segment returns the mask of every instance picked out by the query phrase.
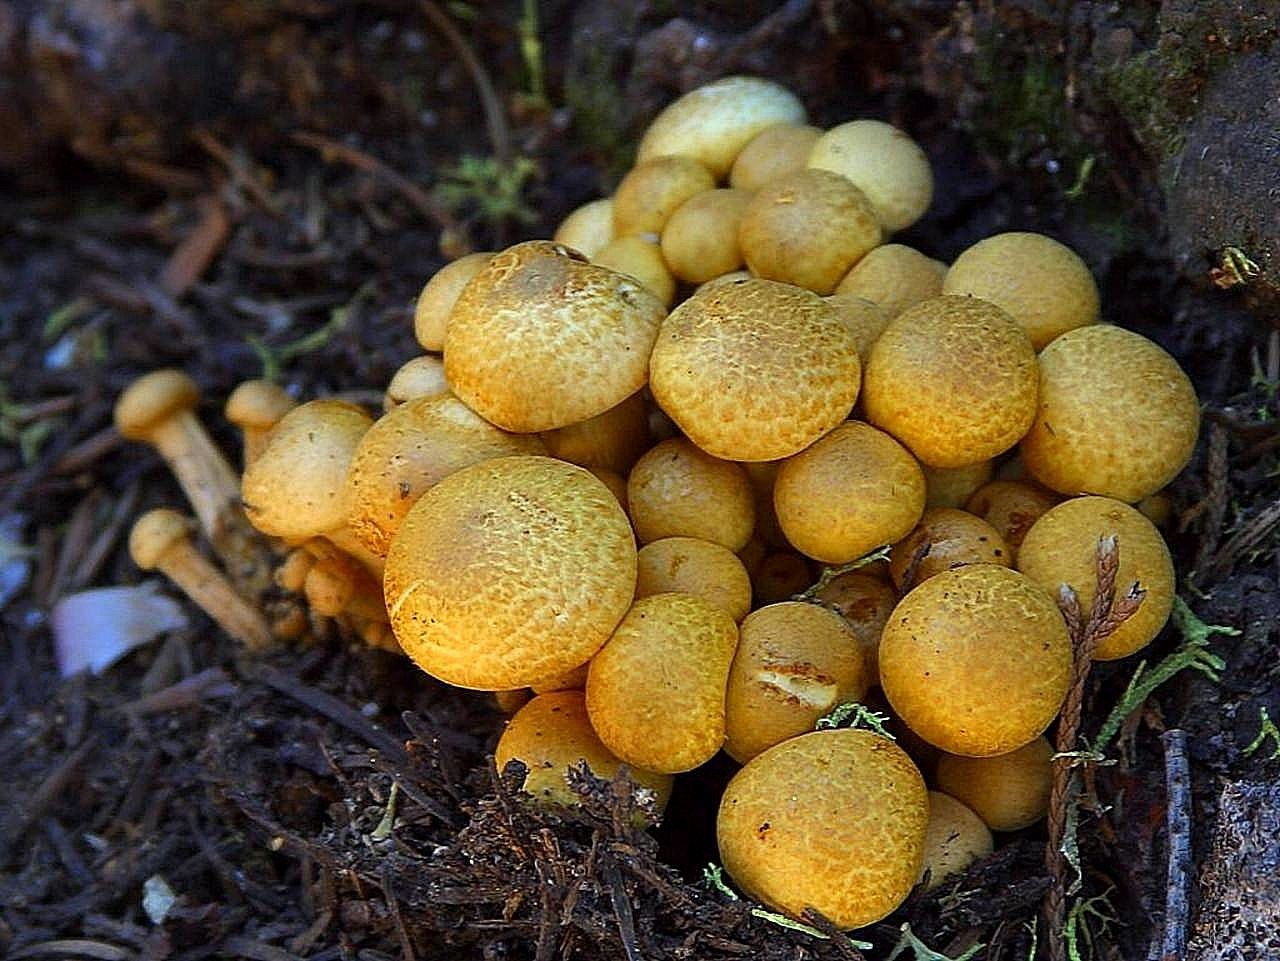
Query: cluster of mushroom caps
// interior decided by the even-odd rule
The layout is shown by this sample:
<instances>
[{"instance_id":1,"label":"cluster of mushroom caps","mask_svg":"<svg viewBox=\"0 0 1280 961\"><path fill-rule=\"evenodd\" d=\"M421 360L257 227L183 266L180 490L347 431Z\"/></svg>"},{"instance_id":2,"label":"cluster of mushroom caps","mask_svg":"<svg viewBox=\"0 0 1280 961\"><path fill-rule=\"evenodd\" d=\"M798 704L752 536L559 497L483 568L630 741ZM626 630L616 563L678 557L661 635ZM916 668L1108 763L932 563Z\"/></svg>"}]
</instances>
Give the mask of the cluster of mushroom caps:
<instances>
[{"instance_id":1,"label":"cluster of mushroom caps","mask_svg":"<svg viewBox=\"0 0 1280 961\"><path fill-rule=\"evenodd\" d=\"M1066 697L1074 652L1057 597L1065 584L1090 606L1099 538L1117 538L1120 586L1142 585L1141 607L1098 647L1098 659L1122 658L1152 641L1171 613L1175 584L1170 554L1154 523L1162 490L1189 460L1199 427L1197 396L1177 362L1149 339L1099 320L1098 290L1084 263L1067 247L1039 234L1003 233L970 247L950 267L886 239L919 218L931 202L932 174L922 150L902 132L873 120L816 130L791 92L764 80L735 76L684 95L654 120L616 194L572 213L554 238L456 260L428 282L417 304L416 333L427 353L398 372L380 419L333 399L308 402L282 416L243 475L243 505L256 528L301 550L307 570L347 568L327 606L451 685L498 692L514 712L495 753L527 765L525 790L550 802L574 803L564 775L577 762L608 778L623 764L660 810L676 776L724 751L742 765L720 799L717 840L726 871L747 894L796 917L811 907L845 930L886 917L924 876L934 883L992 849L992 834L1030 826L1046 811L1053 750L1044 736ZM814 729L822 717L847 702L877 703L891 713L901 742L864 729ZM859 563L885 544L888 560Z\"/></svg>"}]
</instances>

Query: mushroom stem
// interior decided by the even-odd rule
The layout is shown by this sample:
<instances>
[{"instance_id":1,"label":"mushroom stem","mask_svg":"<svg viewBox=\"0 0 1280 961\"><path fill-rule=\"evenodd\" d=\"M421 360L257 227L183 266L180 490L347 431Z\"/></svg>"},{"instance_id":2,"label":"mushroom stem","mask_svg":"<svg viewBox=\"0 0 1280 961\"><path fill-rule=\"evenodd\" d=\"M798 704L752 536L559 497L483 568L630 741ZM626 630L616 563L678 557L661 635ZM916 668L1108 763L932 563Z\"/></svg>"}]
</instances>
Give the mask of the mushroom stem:
<instances>
[{"instance_id":1,"label":"mushroom stem","mask_svg":"<svg viewBox=\"0 0 1280 961\"><path fill-rule=\"evenodd\" d=\"M135 523L130 536L130 552L136 564L144 570L160 570L225 631L256 652L272 645L271 629L262 614L239 595L224 575L196 549L190 538L190 525L187 518L175 511L162 508L148 512Z\"/></svg>"},{"instance_id":2,"label":"mushroom stem","mask_svg":"<svg viewBox=\"0 0 1280 961\"><path fill-rule=\"evenodd\" d=\"M243 464L246 468L256 461L266 446L270 431L280 419L298 404L282 387L265 380L253 380L241 383L228 398L224 410L226 419L241 429L243 438Z\"/></svg>"}]
</instances>

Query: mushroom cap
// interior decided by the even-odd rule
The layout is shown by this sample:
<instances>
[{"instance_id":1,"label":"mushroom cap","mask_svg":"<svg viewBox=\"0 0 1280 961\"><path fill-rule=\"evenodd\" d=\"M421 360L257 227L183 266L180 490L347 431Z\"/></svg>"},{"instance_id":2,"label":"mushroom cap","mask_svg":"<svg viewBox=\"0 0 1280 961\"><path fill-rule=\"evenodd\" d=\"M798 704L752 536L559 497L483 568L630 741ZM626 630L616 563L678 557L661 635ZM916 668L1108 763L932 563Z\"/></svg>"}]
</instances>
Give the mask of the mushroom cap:
<instances>
[{"instance_id":1,"label":"mushroom cap","mask_svg":"<svg viewBox=\"0 0 1280 961\"><path fill-rule=\"evenodd\" d=\"M737 555L722 545L698 538L675 536L653 541L640 549L638 556L637 598L673 592L697 595L724 611L737 623L750 611L752 592L750 578L743 563Z\"/></svg>"},{"instance_id":2,"label":"mushroom cap","mask_svg":"<svg viewBox=\"0 0 1280 961\"><path fill-rule=\"evenodd\" d=\"M725 611L700 597L681 593L665 593L637 599L603 648L591 659L586 688L586 704L591 723L603 742L624 761L642 769L672 774L693 769L714 757L724 741L726 679L738 640L738 626Z\"/></svg>"},{"instance_id":3,"label":"mushroom cap","mask_svg":"<svg viewBox=\"0 0 1280 961\"><path fill-rule=\"evenodd\" d=\"M858 295L836 293L825 298L826 302L837 310L841 322L847 327L857 343L860 359L865 368L872 346L887 327L893 317L890 313L873 302Z\"/></svg>"},{"instance_id":4,"label":"mushroom cap","mask_svg":"<svg viewBox=\"0 0 1280 961\"><path fill-rule=\"evenodd\" d=\"M716 188L715 176L702 164L688 156L661 156L645 162L640 162L627 173L615 191L613 203L613 241L631 234L659 234L675 210L691 197Z\"/></svg>"},{"instance_id":5,"label":"mushroom cap","mask_svg":"<svg viewBox=\"0 0 1280 961\"><path fill-rule=\"evenodd\" d=\"M590 259L595 264L629 276L637 280L663 304L667 309L675 299L676 281L664 258L658 243L647 235L630 234L613 239Z\"/></svg>"},{"instance_id":6,"label":"mushroom cap","mask_svg":"<svg viewBox=\"0 0 1280 961\"><path fill-rule=\"evenodd\" d=\"M412 399L423 397L434 397L450 393L444 370L443 360L437 355L423 355L409 360L397 370L385 391L384 406L389 409Z\"/></svg>"},{"instance_id":7,"label":"mushroom cap","mask_svg":"<svg viewBox=\"0 0 1280 961\"><path fill-rule=\"evenodd\" d=\"M1041 352L1039 402L1035 419L1021 445L1021 457L1032 476L1047 487L1065 494L1096 494L1134 503L1166 486L1188 463L1199 432L1200 410L1194 387L1175 359L1141 334L1113 326L1100 324L1065 332Z\"/></svg>"},{"instance_id":8,"label":"mushroom cap","mask_svg":"<svg viewBox=\"0 0 1280 961\"><path fill-rule=\"evenodd\" d=\"M1051 595L1031 579L1006 567L976 563L940 573L920 584L899 602L882 633L879 655L881 685L896 714L922 739L952 754L989 756L1013 751L1039 736L1054 719L1067 693L1072 659L1071 646L1065 622Z\"/></svg>"},{"instance_id":9,"label":"mushroom cap","mask_svg":"<svg viewBox=\"0 0 1280 961\"><path fill-rule=\"evenodd\" d=\"M926 484L926 507L938 507L965 508L966 501L978 490L992 480L994 473L994 461L988 460L957 468L939 468L923 467Z\"/></svg>"},{"instance_id":10,"label":"mushroom cap","mask_svg":"<svg viewBox=\"0 0 1280 961\"><path fill-rule=\"evenodd\" d=\"M999 532L1010 550L1015 566L1019 549L1028 532L1038 519L1062 500L1061 496L1029 480L994 480L982 486L969 497L964 506L965 510L985 520Z\"/></svg>"},{"instance_id":11,"label":"mushroom cap","mask_svg":"<svg viewBox=\"0 0 1280 961\"><path fill-rule=\"evenodd\" d=\"M576 250L589 260L613 239L613 200L611 196L586 203L570 213L557 228L553 236L554 241Z\"/></svg>"},{"instance_id":12,"label":"mushroom cap","mask_svg":"<svg viewBox=\"0 0 1280 961\"><path fill-rule=\"evenodd\" d=\"M769 183L756 192L740 218L738 241L746 264L754 275L801 286L823 295L831 294L855 263L882 242L881 228L869 199L857 186L838 174L823 170L801 169Z\"/></svg>"},{"instance_id":13,"label":"mushroom cap","mask_svg":"<svg viewBox=\"0 0 1280 961\"><path fill-rule=\"evenodd\" d=\"M393 537L407 513L426 490L459 469L492 457L546 453L542 441L535 435L519 435L501 431L469 409L453 395L411 399L383 415L362 435L347 473L348 526L364 546L377 556L385 557Z\"/></svg>"},{"instance_id":14,"label":"mushroom cap","mask_svg":"<svg viewBox=\"0 0 1280 961\"><path fill-rule=\"evenodd\" d=\"M194 409L199 404L200 390L194 380L184 372L176 369L161 369L149 373L135 380L117 399L114 409L115 426L122 436L131 440L145 440L155 426L181 411Z\"/></svg>"},{"instance_id":15,"label":"mushroom cap","mask_svg":"<svg viewBox=\"0 0 1280 961\"><path fill-rule=\"evenodd\" d=\"M885 232L897 232L916 222L930 206L933 194L933 175L927 156L917 143L903 131L887 123L874 120L856 120L830 129L814 144L807 162L808 168L829 170L845 177L867 195Z\"/></svg>"},{"instance_id":16,"label":"mushroom cap","mask_svg":"<svg viewBox=\"0 0 1280 961\"><path fill-rule=\"evenodd\" d=\"M1119 562L1116 578L1117 596L1123 596L1135 582L1146 592L1136 612L1100 642L1093 656L1098 660L1111 660L1127 656L1148 645L1164 627L1171 613L1176 589L1176 577L1170 551L1155 525L1137 509L1111 498L1091 496L1068 500L1046 511L1029 530L1018 553L1018 569L1055 595L1063 583L1074 589L1084 612L1091 609L1097 586L1096 551L1099 539L1109 535L1117 538Z\"/></svg>"},{"instance_id":17,"label":"mushroom cap","mask_svg":"<svg viewBox=\"0 0 1280 961\"><path fill-rule=\"evenodd\" d=\"M284 416L272 431L261 455L244 470L242 496L249 521L261 532L282 538L301 539L322 535L346 525L349 508L347 493L347 472L361 438L374 422L362 409L343 400L323 399L302 404Z\"/></svg>"},{"instance_id":18,"label":"mushroom cap","mask_svg":"<svg viewBox=\"0 0 1280 961\"><path fill-rule=\"evenodd\" d=\"M640 544L672 536L697 537L720 544L732 551L741 550L751 537L755 522L754 491L742 465L714 457L683 438L671 438L656 445L636 462L628 478L627 499L630 514Z\"/></svg>"},{"instance_id":19,"label":"mushroom cap","mask_svg":"<svg viewBox=\"0 0 1280 961\"><path fill-rule=\"evenodd\" d=\"M129 535L129 551L134 563L143 570L152 570L157 567L166 553L177 543L187 540L192 528L190 520L177 511L166 508L158 508L144 513L134 524Z\"/></svg>"},{"instance_id":20,"label":"mushroom cap","mask_svg":"<svg viewBox=\"0 0 1280 961\"><path fill-rule=\"evenodd\" d=\"M961 873L978 860L992 852L994 844L990 829L971 808L950 795L939 791L929 791L930 813L924 848L924 862L921 875L929 874L927 889L931 889L952 876Z\"/></svg>"},{"instance_id":21,"label":"mushroom cap","mask_svg":"<svg viewBox=\"0 0 1280 961\"><path fill-rule=\"evenodd\" d=\"M651 392L662 409L696 445L714 456L737 461L775 460L797 453L845 420L859 394L861 367L856 342L835 311L816 294L787 284L755 279L717 283L680 304L663 324L650 359Z\"/></svg>"},{"instance_id":22,"label":"mushroom cap","mask_svg":"<svg viewBox=\"0 0 1280 961\"><path fill-rule=\"evenodd\" d=\"M1001 308L976 298L945 296L921 302L892 321L873 346L865 371L863 399L868 421L895 436L923 463L933 467L961 467L992 458L1017 444L1035 419L1039 377L1036 356L1023 329Z\"/></svg>"},{"instance_id":23,"label":"mushroom cap","mask_svg":"<svg viewBox=\"0 0 1280 961\"><path fill-rule=\"evenodd\" d=\"M1023 326L1037 352L1067 330L1097 323L1099 318L1099 295L1095 280L1084 261L1068 247L1045 235L1027 232L1007 232L981 240L960 254L947 272L943 285L943 293L975 296L999 305Z\"/></svg>"},{"instance_id":24,"label":"mushroom cap","mask_svg":"<svg viewBox=\"0 0 1280 961\"><path fill-rule=\"evenodd\" d=\"M521 707L508 722L495 750L495 764L500 773L512 759L522 761L528 769L522 789L539 801L577 807L582 799L569 788L566 777L570 769L585 762L595 776L604 779L613 779L622 763L603 743L590 724L583 693L577 689L542 693ZM635 784L655 791L659 812L665 807L673 786L673 777L632 768L631 775Z\"/></svg>"},{"instance_id":25,"label":"mushroom cap","mask_svg":"<svg viewBox=\"0 0 1280 961\"><path fill-rule=\"evenodd\" d=\"M693 157L708 167L718 179L728 173L739 152L761 131L777 124L803 124L807 118L804 106L790 91L776 83L750 76L730 76L688 92L662 110L646 130L637 151L637 165L655 157L674 155Z\"/></svg>"},{"instance_id":26,"label":"mushroom cap","mask_svg":"<svg viewBox=\"0 0 1280 961\"><path fill-rule=\"evenodd\" d=\"M724 696L727 726L726 752L742 764L781 741L813 730L816 721L841 703L862 700L870 684L867 660L854 632L839 614L809 602L785 601L764 606L749 614L741 624L739 645L730 670Z\"/></svg>"},{"instance_id":27,"label":"mushroom cap","mask_svg":"<svg viewBox=\"0 0 1280 961\"><path fill-rule=\"evenodd\" d=\"M940 296L943 292L943 281L948 269L945 263L928 257L911 247L894 243L882 245L869 252L852 267L836 288L836 294L855 294L880 306L892 319L907 309L925 300Z\"/></svg>"},{"instance_id":28,"label":"mushroom cap","mask_svg":"<svg viewBox=\"0 0 1280 961\"><path fill-rule=\"evenodd\" d=\"M1052 786L1054 748L1046 738L1039 737L1017 750L997 756L977 758L942 754L937 761L937 780L940 788L966 805L993 831L1016 831L1032 825L1046 815Z\"/></svg>"},{"instance_id":29,"label":"mushroom cap","mask_svg":"<svg viewBox=\"0 0 1280 961\"><path fill-rule=\"evenodd\" d=\"M828 564L848 563L878 547L895 542L912 530L924 512L925 482L922 470L910 453L889 434L858 421L849 420L782 464L775 481L773 498L778 521L789 542L803 554Z\"/></svg>"},{"instance_id":30,"label":"mushroom cap","mask_svg":"<svg viewBox=\"0 0 1280 961\"><path fill-rule=\"evenodd\" d=\"M738 232L741 219L751 200L750 192L733 189L712 189L692 196L677 208L664 226L661 236L661 254L674 276L687 283L700 284L736 270L742 266L743 259L738 240Z\"/></svg>"},{"instance_id":31,"label":"mushroom cap","mask_svg":"<svg viewBox=\"0 0 1280 961\"><path fill-rule=\"evenodd\" d=\"M450 314L462 290L489 261L494 253L485 251L468 254L446 264L432 276L420 293L415 305L414 316L414 330L417 341L425 351L440 352L444 346Z\"/></svg>"},{"instance_id":32,"label":"mushroom cap","mask_svg":"<svg viewBox=\"0 0 1280 961\"><path fill-rule=\"evenodd\" d=\"M893 741L866 730L841 729L809 733L783 742L752 759L732 778L722 797L717 820L718 849L727 872L746 894L795 917L811 906L841 929L858 928L882 919L900 905L918 879L929 812L927 789L915 764Z\"/></svg>"},{"instance_id":33,"label":"mushroom cap","mask_svg":"<svg viewBox=\"0 0 1280 961\"><path fill-rule=\"evenodd\" d=\"M754 192L774 180L805 167L813 145L824 134L821 128L805 124L776 124L761 131L744 146L735 159L729 177L730 187Z\"/></svg>"},{"instance_id":34,"label":"mushroom cap","mask_svg":"<svg viewBox=\"0 0 1280 961\"><path fill-rule=\"evenodd\" d=\"M541 437L550 455L587 468L604 468L624 476L651 445L647 405L641 393L637 392L619 404L600 414L581 422L543 433Z\"/></svg>"},{"instance_id":35,"label":"mushroom cap","mask_svg":"<svg viewBox=\"0 0 1280 961\"><path fill-rule=\"evenodd\" d=\"M645 385L648 359L665 311L661 303L635 279L585 262L577 252L548 241L529 241L497 253L462 292L451 315L444 353L446 375L455 394L489 422L516 433L554 429L593 417L618 404Z\"/></svg>"},{"instance_id":36,"label":"mushroom cap","mask_svg":"<svg viewBox=\"0 0 1280 961\"><path fill-rule=\"evenodd\" d=\"M224 409L224 415L229 422L243 429L261 431L270 429L299 403L283 388L267 380L251 380L239 384L227 399Z\"/></svg>"},{"instance_id":37,"label":"mushroom cap","mask_svg":"<svg viewBox=\"0 0 1280 961\"><path fill-rule=\"evenodd\" d=\"M1012 567L1011 552L997 530L983 519L965 511L952 508L931 508L926 510L918 525L906 536L894 545L890 554L890 576L899 591L907 591L942 571L977 563Z\"/></svg>"},{"instance_id":38,"label":"mushroom cap","mask_svg":"<svg viewBox=\"0 0 1280 961\"><path fill-rule=\"evenodd\" d=\"M458 687L498 690L529 686L577 667L598 652L631 605L636 581L636 551L630 524L611 491L585 469L544 456L513 456L487 460L454 473L427 491L408 513L390 547L383 586L395 634L404 651L426 672Z\"/></svg>"},{"instance_id":39,"label":"mushroom cap","mask_svg":"<svg viewBox=\"0 0 1280 961\"><path fill-rule=\"evenodd\" d=\"M879 685L878 650L883 629L898 601L898 595L890 585L879 578L858 570L843 573L829 580L817 593L817 599L842 617L856 636L867 664L868 683L873 686Z\"/></svg>"}]
</instances>

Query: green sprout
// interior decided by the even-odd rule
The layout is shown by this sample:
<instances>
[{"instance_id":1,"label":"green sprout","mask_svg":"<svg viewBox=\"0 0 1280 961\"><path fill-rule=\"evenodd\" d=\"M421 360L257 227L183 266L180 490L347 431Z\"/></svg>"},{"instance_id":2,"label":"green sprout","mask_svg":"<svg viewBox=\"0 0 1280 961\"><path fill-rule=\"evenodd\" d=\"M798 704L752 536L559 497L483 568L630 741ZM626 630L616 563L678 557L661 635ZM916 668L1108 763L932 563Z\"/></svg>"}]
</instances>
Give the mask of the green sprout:
<instances>
[{"instance_id":1,"label":"green sprout","mask_svg":"<svg viewBox=\"0 0 1280 961\"><path fill-rule=\"evenodd\" d=\"M1070 961L1089 961L1096 957L1096 945L1119 919L1110 901L1113 888L1108 888L1105 892L1092 898L1076 901L1069 910L1064 931L1064 939Z\"/></svg>"},{"instance_id":2,"label":"green sprout","mask_svg":"<svg viewBox=\"0 0 1280 961\"><path fill-rule=\"evenodd\" d=\"M830 940L826 933L781 914L758 907L753 907L750 912L752 916L786 929L802 933L820 940ZM740 897L724 880L722 867L713 863L708 863L703 870L703 880L705 884L731 900L738 901ZM850 943L860 950L871 950L874 946L869 943L850 939Z\"/></svg>"},{"instance_id":3,"label":"green sprout","mask_svg":"<svg viewBox=\"0 0 1280 961\"><path fill-rule=\"evenodd\" d=\"M1269 761L1280 759L1280 732L1275 723L1270 717L1266 707L1262 706L1259 710L1260 729L1257 735L1251 743L1243 749L1243 753L1247 758L1260 750L1269 738L1274 745L1270 754L1263 759Z\"/></svg>"},{"instance_id":4,"label":"green sprout","mask_svg":"<svg viewBox=\"0 0 1280 961\"><path fill-rule=\"evenodd\" d=\"M351 315L373 295L375 288L372 282L368 282L359 288L348 302L332 309L326 322L314 330L277 348L272 347L256 336L250 336L245 340L257 355L262 366L262 379L274 382L278 380L285 365L300 357L321 349L348 325Z\"/></svg>"},{"instance_id":5,"label":"green sprout","mask_svg":"<svg viewBox=\"0 0 1280 961\"><path fill-rule=\"evenodd\" d=\"M876 733L891 740L896 740L885 726L890 720L889 715L872 710L856 702L849 702L838 705L827 714L818 719L815 725L815 730L833 729L845 727L870 729Z\"/></svg>"},{"instance_id":6,"label":"green sprout","mask_svg":"<svg viewBox=\"0 0 1280 961\"><path fill-rule=\"evenodd\" d=\"M852 572L882 560L888 560L892 545L885 545L851 562L833 567L829 566L825 567L816 583L793 599L801 601L814 601L820 592L824 589L836 578L844 574Z\"/></svg>"},{"instance_id":7,"label":"green sprout","mask_svg":"<svg viewBox=\"0 0 1280 961\"><path fill-rule=\"evenodd\" d=\"M529 157L518 157L506 165L493 156L464 155L456 166L446 171L442 180L435 188L440 201L447 207L456 211L472 206L483 220L492 223L514 220L523 224L537 223L540 215L525 202L524 191L529 180L539 173L539 166Z\"/></svg>"},{"instance_id":8,"label":"green sprout","mask_svg":"<svg viewBox=\"0 0 1280 961\"><path fill-rule=\"evenodd\" d=\"M913 933L908 922L901 926L900 939L884 961L894 961L907 951L911 951L913 961L971 961L986 945L981 943L973 945L962 954L954 958L936 951L928 947Z\"/></svg>"}]
</instances>

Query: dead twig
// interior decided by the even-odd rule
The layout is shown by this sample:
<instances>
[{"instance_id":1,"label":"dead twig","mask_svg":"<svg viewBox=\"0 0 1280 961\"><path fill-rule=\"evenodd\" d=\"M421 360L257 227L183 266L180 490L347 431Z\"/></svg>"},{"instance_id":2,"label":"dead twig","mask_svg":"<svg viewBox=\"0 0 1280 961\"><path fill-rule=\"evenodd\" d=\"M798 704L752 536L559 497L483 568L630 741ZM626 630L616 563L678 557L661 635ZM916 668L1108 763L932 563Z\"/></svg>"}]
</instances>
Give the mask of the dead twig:
<instances>
[{"instance_id":1,"label":"dead twig","mask_svg":"<svg viewBox=\"0 0 1280 961\"><path fill-rule=\"evenodd\" d=\"M1186 731L1173 728L1160 736L1164 746L1167 796L1166 820L1168 833L1168 854L1165 911L1159 953L1152 951L1154 961L1183 961L1188 940L1192 859L1191 842L1191 823L1192 803L1190 778L1186 749Z\"/></svg>"},{"instance_id":2,"label":"dead twig","mask_svg":"<svg viewBox=\"0 0 1280 961\"><path fill-rule=\"evenodd\" d=\"M195 227L174 249L156 280L159 287L172 298L178 299L185 295L212 265L231 237L232 221L224 204L215 195L204 195L195 201L201 215Z\"/></svg>"},{"instance_id":3,"label":"dead twig","mask_svg":"<svg viewBox=\"0 0 1280 961\"><path fill-rule=\"evenodd\" d=\"M30 796L27 802L12 813L6 823L0 826L0 865L7 863L9 850L13 843L25 835L31 824L44 815L45 811L52 803L72 782L83 764L100 745L97 736L91 736L69 755L47 776Z\"/></svg>"},{"instance_id":4,"label":"dead twig","mask_svg":"<svg viewBox=\"0 0 1280 961\"><path fill-rule=\"evenodd\" d=\"M1074 819L1078 783L1076 772L1078 741L1085 691L1094 653L1100 643L1138 610L1145 593L1136 582L1121 599L1116 597L1116 580L1119 564L1119 546L1116 536L1099 538L1095 556L1096 589L1089 615L1085 619L1076 592L1066 584L1060 587L1058 603L1067 625L1073 652L1073 661L1069 687L1059 718L1048 817L1049 840L1046 850L1046 865L1053 882L1045 897L1043 911L1049 936L1048 950L1051 961L1066 961L1066 946L1063 936L1066 917L1066 899L1071 885L1069 874L1074 869L1064 843L1068 840L1068 826Z\"/></svg>"}]
</instances>

